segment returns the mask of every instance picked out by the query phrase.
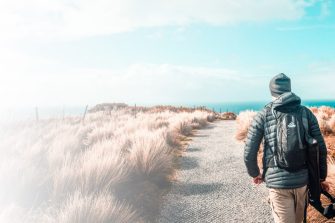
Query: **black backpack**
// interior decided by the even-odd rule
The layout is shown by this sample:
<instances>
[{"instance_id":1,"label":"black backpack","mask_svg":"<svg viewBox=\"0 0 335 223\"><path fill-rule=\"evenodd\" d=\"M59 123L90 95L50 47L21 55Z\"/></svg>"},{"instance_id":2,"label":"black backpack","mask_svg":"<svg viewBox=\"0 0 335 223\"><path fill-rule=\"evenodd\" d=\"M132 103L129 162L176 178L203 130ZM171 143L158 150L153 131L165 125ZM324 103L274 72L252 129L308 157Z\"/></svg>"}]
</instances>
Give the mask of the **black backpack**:
<instances>
[{"instance_id":1,"label":"black backpack","mask_svg":"<svg viewBox=\"0 0 335 223\"><path fill-rule=\"evenodd\" d=\"M284 169L288 171L293 172L300 170L307 167L306 162L306 144L304 134L304 127L302 121L302 113L303 107L299 106L297 109L289 111L281 112L275 112L272 108L272 112L276 119L277 124L276 127L276 144L274 152L273 161L274 166Z\"/></svg>"}]
</instances>

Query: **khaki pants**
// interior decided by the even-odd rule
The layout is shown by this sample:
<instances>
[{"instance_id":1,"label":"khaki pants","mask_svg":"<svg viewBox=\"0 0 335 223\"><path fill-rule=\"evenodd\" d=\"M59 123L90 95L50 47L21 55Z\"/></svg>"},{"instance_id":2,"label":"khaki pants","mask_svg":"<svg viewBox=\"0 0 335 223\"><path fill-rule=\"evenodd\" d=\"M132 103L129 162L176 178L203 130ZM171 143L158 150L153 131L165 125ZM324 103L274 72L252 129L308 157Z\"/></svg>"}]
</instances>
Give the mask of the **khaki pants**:
<instances>
[{"instance_id":1,"label":"khaki pants","mask_svg":"<svg viewBox=\"0 0 335 223\"><path fill-rule=\"evenodd\" d=\"M276 223L302 223L304 216L304 211L307 200L308 193L307 192L307 185L302 187L293 189L276 189L270 188L269 193L270 203L272 211L272 214Z\"/></svg>"}]
</instances>

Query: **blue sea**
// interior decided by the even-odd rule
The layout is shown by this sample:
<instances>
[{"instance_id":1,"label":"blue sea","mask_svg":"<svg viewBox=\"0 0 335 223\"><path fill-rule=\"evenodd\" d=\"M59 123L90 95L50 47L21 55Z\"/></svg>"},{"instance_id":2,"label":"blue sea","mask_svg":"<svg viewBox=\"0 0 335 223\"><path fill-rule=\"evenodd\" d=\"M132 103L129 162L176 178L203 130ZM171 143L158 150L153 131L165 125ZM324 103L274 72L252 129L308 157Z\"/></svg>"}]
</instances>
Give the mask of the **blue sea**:
<instances>
[{"instance_id":1,"label":"blue sea","mask_svg":"<svg viewBox=\"0 0 335 223\"><path fill-rule=\"evenodd\" d=\"M264 106L270 102L270 101L266 102L266 101L262 102L232 102L212 103L205 103L201 104L189 105L190 107L197 106L204 106L208 108L217 112L228 112L226 111L237 113L237 114L242 111L248 110L252 110L257 111L261 110ZM302 104L306 106L313 107L327 106L335 108L335 100L305 100L307 101L302 101Z\"/></svg>"}]
</instances>

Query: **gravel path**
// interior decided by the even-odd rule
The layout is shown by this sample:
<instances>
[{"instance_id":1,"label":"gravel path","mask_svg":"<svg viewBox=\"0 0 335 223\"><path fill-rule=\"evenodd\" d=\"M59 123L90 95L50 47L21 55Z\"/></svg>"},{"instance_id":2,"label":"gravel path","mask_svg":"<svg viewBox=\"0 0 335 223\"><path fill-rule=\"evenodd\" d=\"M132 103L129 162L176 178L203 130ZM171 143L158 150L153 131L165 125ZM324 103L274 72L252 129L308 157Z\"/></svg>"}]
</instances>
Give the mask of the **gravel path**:
<instances>
[{"instance_id":1,"label":"gravel path","mask_svg":"<svg viewBox=\"0 0 335 223\"><path fill-rule=\"evenodd\" d=\"M180 159L181 166L177 174L177 182L173 183L170 193L165 196L160 218L159 223L174 222L235 222L273 222L269 205L266 200L268 192L264 184L255 187L251 182L251 178L247 175L243 160L243 143L239 143L233 138L236 126L236 121L220 121L212 124L207 128L198 131L192 140L187 150Z\"/></svg>"}]
</instances>

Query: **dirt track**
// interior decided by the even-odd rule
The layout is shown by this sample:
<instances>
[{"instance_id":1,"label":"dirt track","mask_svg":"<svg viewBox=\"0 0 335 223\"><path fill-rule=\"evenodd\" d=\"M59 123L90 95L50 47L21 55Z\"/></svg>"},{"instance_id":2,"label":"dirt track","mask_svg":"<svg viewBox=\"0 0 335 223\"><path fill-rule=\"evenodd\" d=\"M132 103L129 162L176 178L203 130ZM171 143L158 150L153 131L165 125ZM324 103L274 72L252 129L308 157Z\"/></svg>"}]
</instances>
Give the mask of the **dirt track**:
<instances>
[{"instance_id":1,"label":"dirt track","mask_svg":"<svg viewBox=\"0 0 335 223\"><path fill-rule=\"evenodd\" d=\"M242 222L273 222L271 215L270 208L266 201L267 191L265 185L255 186L251 183L251 178L247 175L243 160L243 144L236 141L233 136L236 126L236 121L220 121L210 125L209 127L198 131L192 140L187 150L180 159L180 168L177 174L177 182L173 183L171 191L164 198L164 202L159 222L163 223L170 222Z\"/></svg>"}]
</instances>

